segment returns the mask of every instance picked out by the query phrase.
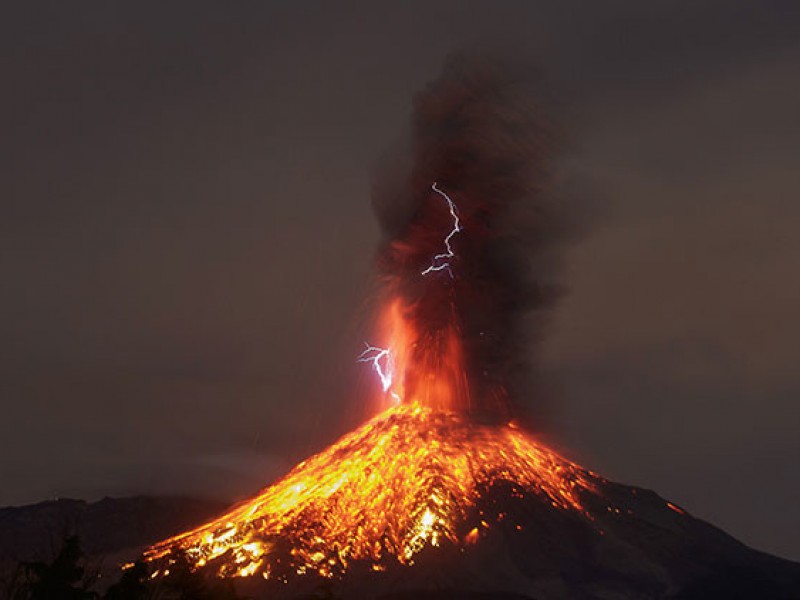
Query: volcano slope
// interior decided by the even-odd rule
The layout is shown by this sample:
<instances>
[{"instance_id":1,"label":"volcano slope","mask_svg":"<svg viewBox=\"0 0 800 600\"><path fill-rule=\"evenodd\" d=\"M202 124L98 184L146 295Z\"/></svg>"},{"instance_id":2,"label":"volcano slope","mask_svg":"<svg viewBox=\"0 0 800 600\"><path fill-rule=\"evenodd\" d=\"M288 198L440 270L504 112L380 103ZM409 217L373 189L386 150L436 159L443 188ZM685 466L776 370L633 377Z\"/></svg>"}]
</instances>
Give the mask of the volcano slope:
<instances>
[{"instance_id":1,"label":"volcano slope","mask_svg":"<svg viewBox=\"0 0 800 600\"><path fill-rule=\"evenodd\" d=\"M333 597L340 598L707 598L719 597L794 598L800 588L800 565L758 553L647 490L615 484L557 455L512 423L483 425L457 414L410 405L387 410L319 454L298 465L287 476L252 499L207 524L154 546L145 554L155 578L167 571L179 553L194 568L221 577L235 577L240 590L255 598Z\"/></svg>"},{"instance_id":2,"label":"volcano slope","mask_svg":"<svg viewBox=\"0 0 800 600\"><path fill-rule=\"evenodd\" d=\"M666 599L683 600L732 599L800 599L800 565L750 549L719 529L691 515L651 491L602 480L594 493L584 494L582 499L594 518L558 508L535 494L519 496L510 485L497 485L480 498L471 519L492 524L479 528L479 538L474 544L427 546L417 555L413 566L399 565L375 572L368 561L354 562L341 579L324 579L313 576L294 579L281 586L256 577L241 579L241 589L257 598L324 598L398 600L433 600ZM499 522L491 519L499 515L505 515Z\"/></svg>"},{"instance_id":3,"label":"volcano slope","mask_svg":"<svg viewBox=\"0 0 800 600\"><path fill-rule=\"evenodd\" d=\"M556 256L570 229L571 209L550 189L557 179L553 153L559 141L537 98L535 79L526 65L458 55L447 61L440 77L414 97L409 137L373 184L372 202L383 233L376 259L380 291L376 295L376 329L358 360L373 366L381 386L375 397L379 414L254 497L215 520L150 548L145 555L156 579L182 559L193 569L235 579L255 597L275 598L314 594L348 598L456 597L471 594L534 598L666 598L680 594L701 595L761 588L760 597L791 594L797 583L797 567L756 553L649 492L616 485L558 455L509 421L535 373L530 343L542 334L544 315L560 295Z\"/></svg>"}]
</instances>

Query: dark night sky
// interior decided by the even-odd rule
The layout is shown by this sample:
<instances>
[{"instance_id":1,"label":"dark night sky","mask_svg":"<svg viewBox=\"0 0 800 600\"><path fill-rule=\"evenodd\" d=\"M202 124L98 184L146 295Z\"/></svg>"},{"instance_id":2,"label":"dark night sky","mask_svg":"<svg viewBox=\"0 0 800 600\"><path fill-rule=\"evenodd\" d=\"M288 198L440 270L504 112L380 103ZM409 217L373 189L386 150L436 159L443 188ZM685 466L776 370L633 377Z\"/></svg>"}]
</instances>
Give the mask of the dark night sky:
<instances>
[{"instance_id":1,"label":"dark night sky","mask_svg":"<svg viewBox=\"0 0 800 600\"><path fill-rule=\"evenodd\" d=\"M353 361L367 329L365 315L378 230L369 203L371 176L383 153L404 134L413 93L437 75L448 52L467 46L512 45L545 70L550 102L570 141L559 163L561 186L588 215L586 232L565 252L563 282L568 294L553 313L541 352L544 395L526 400L551 444L610 478L651 488L758 548L800 560L800 374L800 235L800 115L800 5L793 1L438 2L55 2L6 2L0 10L2 148L0 199L0 506L54 497L188 492L229 498L249 494L368 415L367 377Z\"/></svg>"}]
</instances>

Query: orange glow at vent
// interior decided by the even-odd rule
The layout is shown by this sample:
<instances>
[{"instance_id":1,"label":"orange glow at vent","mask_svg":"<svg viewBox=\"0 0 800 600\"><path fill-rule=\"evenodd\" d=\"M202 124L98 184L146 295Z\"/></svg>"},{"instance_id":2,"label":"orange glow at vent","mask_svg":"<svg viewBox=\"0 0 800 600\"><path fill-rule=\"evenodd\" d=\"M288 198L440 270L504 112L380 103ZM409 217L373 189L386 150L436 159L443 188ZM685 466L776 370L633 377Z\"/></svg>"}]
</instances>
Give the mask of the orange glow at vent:
<instances>
[{"instance_id":1,"label":"orange glow at vent","mask_svg":"<svg viewBox=\"0 0 800 600\"><path fill-rule=\"evenodd\" d=\"M378 571L388 563L413 564L415 555L426 546L475 544L478 540L478 529L462 532L464 520L478 499L479 491L502 481L516 485L521 493L537 494L559 509L581 511L580 491L594 488L595 476L540 445L516 427L476 425L457 413L424 407L417 403L390 408L319 454L298 465L286 477L217 520L152 547L145 555L150 560L164 557L173 549L183 550L195 567L208 566L221 576L241 576L315 572L324 577L342 573L353 560L369 560Z\"/></svg>"}]
</instances>

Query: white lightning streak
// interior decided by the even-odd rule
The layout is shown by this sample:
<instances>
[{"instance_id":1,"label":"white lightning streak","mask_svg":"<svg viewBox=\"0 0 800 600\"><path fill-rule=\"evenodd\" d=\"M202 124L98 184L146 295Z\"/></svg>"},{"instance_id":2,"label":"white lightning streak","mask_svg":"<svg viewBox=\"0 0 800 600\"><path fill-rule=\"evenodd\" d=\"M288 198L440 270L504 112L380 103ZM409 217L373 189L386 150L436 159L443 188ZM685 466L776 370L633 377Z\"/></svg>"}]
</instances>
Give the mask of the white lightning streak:
<instances>
[{"instance_id":1,"label":"white lightning streak","mask_svg":"<svg viewBox=\"0 0 800 600\"><path fill-rule=\"evenodd\" d=\"M384 392L388 391L392 384L393 379L391 354L389 349L371 346L365 342L366 349L357 357L357 362L368 362L372 364L373 368L380 378L382 386ZM380 363L383 359L385 364Z\"/></svg>"},{"instance_id":2,"label":"white lightning streak","mask_svg":"<svg viewBox=\"0 0 800 600\"><path fill-rule=\"evenodd\" d=\"M432 260L430 265L420 273L425 276L430 273L445 270L449 273L452 279L453 275L450 265L449 260L455 256L451 245L451 241L454 235L462 230L460 221L455 203L451 199L446 193L437 187L437 182L432 183L432 190L442 196L446 201L448 205L450 213L453 218L453 228L445 238L444 243L446 249L445 253L435 255Z\"/></svg>"}]
</instances>

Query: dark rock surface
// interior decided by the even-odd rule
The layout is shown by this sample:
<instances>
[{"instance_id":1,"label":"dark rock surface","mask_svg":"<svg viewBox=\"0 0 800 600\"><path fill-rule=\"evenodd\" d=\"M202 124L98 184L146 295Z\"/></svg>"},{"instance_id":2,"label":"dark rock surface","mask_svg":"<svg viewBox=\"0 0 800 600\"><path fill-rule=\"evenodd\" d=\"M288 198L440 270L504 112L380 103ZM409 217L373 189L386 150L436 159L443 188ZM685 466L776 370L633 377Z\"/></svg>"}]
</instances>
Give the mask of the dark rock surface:
<instances>
[{"instance_id":1,"label":"dark rock surface","mask_svg":"<svg viewBox=\"0 0 800 600\"><path fill-rule=\"evenodd\" d=\"M242 590L255 598L343 598L383 600L546 600L657 599L692 600L721 598L730 599L800 600L800 564L753 550L717 528L693 516L649 490L604 481L598 490L582 499L587 513L556 508L534 495L521 497L496 488L484 496L476 510L475 521L485 518L489 526L481 529L480 540L472 546L427 548L417 555L413 567L399 566L375 573L368 564L351 564L343 579L332 581L302 577L285 584L260 580L241 581Z\"/></svg>"},{"instance_id":2,"label":"dark rock surface","mask_svg":"<svg viewBox=\"0 0 800 600\"><path fill-rule=\"evenodd\" d=\"M369 564L351 564L343 579L333 580L304 576L285 584L256 577L236 582L241 593L250 597L268 599L317 598L393 600L434 600L669 599L680 600L731 599L800 600L800 564L755 551L710 524L696 518L648 490L608 482L583 500L588 514L555 508L535 496L517 497L497 488L484 496L474 518L485 518L489 526L481 529L480 540L474 546L425 548L411 568L401 565L375 573ZM101 569L106 585L117 578L120 563L135 559L145 546L198 524L226 509L221 503L194 499L136 497L116 499L108 498L92 503L75 500L56 500L29 506L0 509L0 564L8 567L22 560L38 560L52 557L67 533L77 533L88 556Z\"/></svg>"}]
</instances>

